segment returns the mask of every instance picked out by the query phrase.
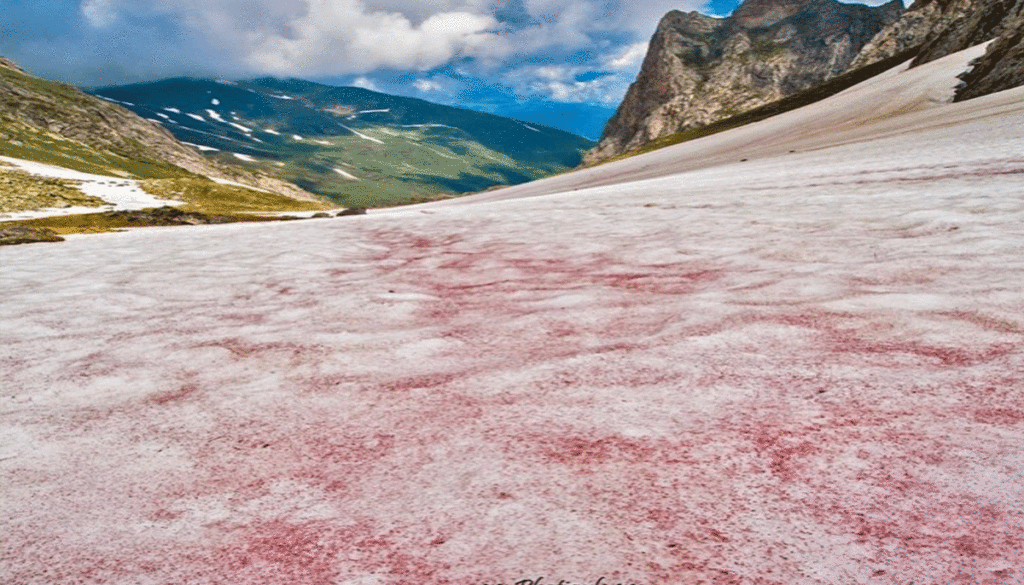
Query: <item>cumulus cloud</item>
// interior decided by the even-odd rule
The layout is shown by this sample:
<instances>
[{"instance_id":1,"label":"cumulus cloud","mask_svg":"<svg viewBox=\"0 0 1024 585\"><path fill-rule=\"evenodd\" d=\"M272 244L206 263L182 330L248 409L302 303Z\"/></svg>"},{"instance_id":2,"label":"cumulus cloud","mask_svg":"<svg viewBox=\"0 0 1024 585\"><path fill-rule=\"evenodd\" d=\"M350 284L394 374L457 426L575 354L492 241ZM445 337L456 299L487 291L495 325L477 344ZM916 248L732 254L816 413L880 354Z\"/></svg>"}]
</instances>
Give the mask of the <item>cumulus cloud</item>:
<instances>
[{"instance_id":1,"label":"cumulus cloud","mask_svg":"<svg viewBox=\"0 0 1024 585\"><path fill-rule=\"evenodd\" d=\"M115 22L117 18L117 12L111 0L85 0L80 7L81 13L84 18L92 27L99 28L104 28L109 26Z\"/></svg>"},{"instance_id":2,"label":"cumulus cloud","mask_svg":"<svg viewBox=\"0 0 1024 585\"><path fill-rule=\"evenodd\" d=\"M379 87L378 87L374 81L364 76L360 76L353 81L351 85L365 89L373 91L380 91Z\"/></svg>"},{"instance_id":3,"label":"cumulus cloud","mask_svg":"<svg viewBox=\"0 0 1024 585\"><path fill-rule=\"evenodd\" d=\"M632 69L639 65L645 56L648 48L648 42L639 42L622 47L617 51L606 55L604 59L604 65L609 69L619 71Z\"/></svg>"},{"instance_id":4,"label":"cumulus cloud","mask_svg":"<svg viewBox=\"0 0 1024 585\"><path fill-rule=\"evenodd\" d=\"M8 36L6 53L43 65L36 70L48 73L64 68L56 77L88 84L121 83L177 75L240 77L270 74L323 80L361 77L364 83L401 78L407 90L437 96L457 90L453 84L434 86L443 68L459 80L468 77L507 84L514 90L565 101L582 100L603 102L616 101L638 69L649 38L662 14L672 9L697 10L709 0L365 0L52 0L56 5L75 14L76 19L51 19L52 34L42 40L37 33ZM16 2L11 18L26 21L25 31L39 31L33 11ZM556 76L543 67L566 65Z\"/></svg>"},{"instance_id":5,"label":"cumulus cloud","mask_svg":"<svg viewBox=\"0 0 1024 585\"><path fill-rule=\"evenodd\" d=\"M413 82L413 86L419 91L423 93L442 91L444 89L444 85L437 81L428 79L418 79Z\"/></svg>"}]
</instances>

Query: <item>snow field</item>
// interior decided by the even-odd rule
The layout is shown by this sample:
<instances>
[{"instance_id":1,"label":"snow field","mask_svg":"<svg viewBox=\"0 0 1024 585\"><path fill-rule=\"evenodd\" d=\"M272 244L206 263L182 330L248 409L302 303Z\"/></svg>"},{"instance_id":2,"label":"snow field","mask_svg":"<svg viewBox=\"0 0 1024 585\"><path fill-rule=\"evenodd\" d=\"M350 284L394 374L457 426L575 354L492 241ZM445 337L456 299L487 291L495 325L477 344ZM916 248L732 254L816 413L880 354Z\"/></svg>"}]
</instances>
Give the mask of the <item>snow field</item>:
<instances>
[{"instance_id":1,"label":"snow field","mask_svg":"<svg viewBox=\"0 0 1024 585\"><path fill-rule=\"evenodd\" d=\"M1024 93L1006 93L962 104L930 106L875 125L876 136L853 124L830 144L800 117L787 140L821 141L817 147L738 160L757 127L704 140L718 163L686 162L689 145L604 167L461 200L319 221L144 230L70 238L66 243L0 249L0 309L6 349L0 371L0 477L5 489L5 573L10 582L136 581L206 583L511 583L544 575L544 583L784 583L788 585L973 582L1012 585L1024 564L1024 408L1024 160L1020 151ZM949 81L935 68L925 90Z\"/></svg>"}]
</instances>

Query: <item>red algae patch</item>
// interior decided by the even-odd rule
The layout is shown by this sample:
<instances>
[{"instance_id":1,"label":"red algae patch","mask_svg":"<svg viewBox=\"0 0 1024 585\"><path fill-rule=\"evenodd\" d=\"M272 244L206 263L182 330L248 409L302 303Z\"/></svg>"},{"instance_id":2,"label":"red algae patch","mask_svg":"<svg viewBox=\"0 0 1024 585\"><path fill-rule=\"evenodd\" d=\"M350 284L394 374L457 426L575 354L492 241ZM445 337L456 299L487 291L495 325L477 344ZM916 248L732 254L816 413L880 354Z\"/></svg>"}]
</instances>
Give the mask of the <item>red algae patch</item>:
<instances>
[{"instance_id":1,"label":"red algae patch","mask_svg":"<svg viewBox=\"0 0 1024 585\"><path fill-rule=\"evenodd\" d=\"M1024 116L1017 105L960 117L970 103L949 105L949 124L654 180L509 201L447 204L371 213L363 219L138 231L72 239L58 246L0 250L0 314L5 339L0 358L0 466L5 519L0 541L3 582L15 585L70 583L421 585L875 585L1018 584L1024 574L1024 289L1024 207L1016 165Z\"/></svg>"}]
</instances>

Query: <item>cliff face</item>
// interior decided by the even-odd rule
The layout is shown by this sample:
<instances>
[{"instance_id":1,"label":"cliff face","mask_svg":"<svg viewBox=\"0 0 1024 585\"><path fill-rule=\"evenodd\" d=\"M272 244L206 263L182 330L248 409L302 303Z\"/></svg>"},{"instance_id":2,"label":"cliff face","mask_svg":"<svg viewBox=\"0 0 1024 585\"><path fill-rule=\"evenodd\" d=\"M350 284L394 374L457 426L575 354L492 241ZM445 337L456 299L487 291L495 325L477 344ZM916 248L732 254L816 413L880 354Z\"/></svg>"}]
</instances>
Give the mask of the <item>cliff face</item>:
<instances>
[{"instance_id":1,"label":"cliff face","mask_svg":"<svg viewBox=\"0 0 1024 585\"><path fill-rule=\"evenodd\" d=\"M584 162L592 163L636 148L656 138L707 124L785 97L844 73L865 44L886 26L898 21L904 10L900 0L878 7L842 4L833 0L748 0L726 19L717 19L697 13L671 12L664 17L652 39L640 73L613 118L609 122L597 147L588 154Z\"/></svg>"},{"instance_id":2,"label":"cliff face","mask_svg":"<svg viewBox=\"0 0 1024 585\"><path fill-rule=\"evenodd\" d=\"M1024 0L917 0L900 19L884 29L868 43L854 61L852 67L862 66L896 54L904 50L920 45L921 49L912 65L919 65L994 39L987 53L963 79L964 83L958 90L956 99L961 100L988 94L1024 84Z\"/></svg>"}]
</instances>

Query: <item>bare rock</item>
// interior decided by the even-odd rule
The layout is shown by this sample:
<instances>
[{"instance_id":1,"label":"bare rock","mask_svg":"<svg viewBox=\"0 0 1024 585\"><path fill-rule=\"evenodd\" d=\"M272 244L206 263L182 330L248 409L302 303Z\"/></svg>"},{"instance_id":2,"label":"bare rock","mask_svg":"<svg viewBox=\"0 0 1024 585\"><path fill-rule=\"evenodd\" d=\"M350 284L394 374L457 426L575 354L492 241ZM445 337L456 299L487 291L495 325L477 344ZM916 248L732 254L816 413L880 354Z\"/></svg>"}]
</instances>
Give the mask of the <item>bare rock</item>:
<instances>
[{"instance_id":1,"label":"bare rock","mask_svg":"<svg viewBox=\"0 0 1024 585\"><path fill-rule=\"evenodd\" d=\"M15 226L8 226L6 227L0 227L0 246L5 245L13 245L42 242L59 242L65 240L50 228Z\"/></svg>"},{"instance_id":2,"label":"bare rock","mask_svg":"<svg viewBox=\"0 0 1024 585\"><path fill-rule=\"evenodd\" d=\"M718 19L695 12L670 12L662 19L653 37L639 75L607 127L597 147L587 154L584 162L590 164L635 149L658 138L718 121L786 97L842 74L869 40L904 13L900 0L878 7L844 4L831 0L747 0L729 18Z\"/></svg>"}]
</instances>

